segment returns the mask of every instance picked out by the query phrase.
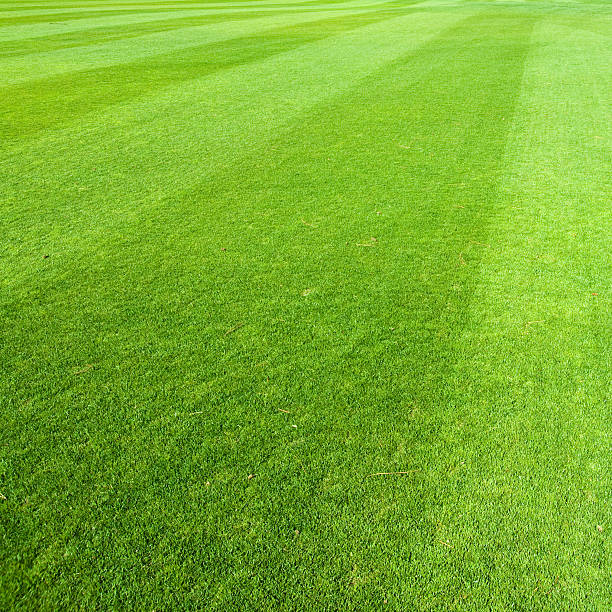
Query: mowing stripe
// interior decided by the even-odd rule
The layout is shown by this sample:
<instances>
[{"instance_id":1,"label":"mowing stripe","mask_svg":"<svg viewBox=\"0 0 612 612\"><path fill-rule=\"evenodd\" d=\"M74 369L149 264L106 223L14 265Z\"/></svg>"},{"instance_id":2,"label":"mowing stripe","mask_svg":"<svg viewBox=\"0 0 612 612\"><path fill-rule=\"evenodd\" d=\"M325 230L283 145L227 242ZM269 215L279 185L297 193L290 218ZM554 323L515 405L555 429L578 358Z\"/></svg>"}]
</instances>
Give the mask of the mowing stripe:
<instances>
[{"instance_id":1,"label":"mowing stripe","mask_svg":"<svg viewBox=\"0 0 612 612\"><path fill-rule=\"evenodd\" d=\"M141 7L131 6L117 6L84 7L80 6L69 10L66 6L56 9L9 12L0 11L0 25L4 27L32 23L55 23L59 21L97 17L110 17L114 16L140 14L144 15L159 13L170 10L176 14L187 9L191 11L198 9L204 14L214 9L221 9L242 8L246 12L255 11L259 8L279 8L286 7L293 10L311 4L318 4L323 7L333 4L354 4L353 0L328 0L324 3L319 0L300 0L293 2L289 1L276 3L265 2L223 3L214 3L199 5L195 3L186 5L165 5L152 8L151 3Z\"/></svg>"},{"instance_id":2,"label":"mowing stripe","mask_svg":"<svg viewBox=\"0 0 612 612\"><path fill-rule=\"evenodd\" d=\"M197 427L186 428L173 414L161 393L145 418L125 400L99 428L113 449L126 442L116 437L117 421L130 431L133 453L113 466L138 490L146 490L163 470L147 448L162 435L183 441L171 463L196 456L200 469L217 480L243 468L247 457L258 456L270 486L299 509L288 517L265 496L253 497L225 477L223 495L207 500L207 515L223 517L226 534L215 547L217 564L207 564L210 583L218 583L226 561L239 555L255 567L263 563L272 542L296 520L329 537L319 538L309 568L329 590L334 575L347 575L346 563L370 569L369 544L389 559L400 542L411 542L411 555L432 572L422 584L413 580L411 563L375 566L377 580L415 598L433 583L436 592L447 592L450 581L469 581L469 565L449 562L445 552L430 543L459 485L447 472L455 453L456 424L445 418L445 403L454 398L443 377L453 359L445 345L454 327L464 326L472 288L471 272L461 269L457 255L467 240L486 237L503 169L504 148L529 46L532 21L479 15L441 33L439 17L388 21L247 66L253 80L245 81L245 66L205 80L210 91L225 91L235 117L217 116L224 131L209 133L210 125L192 135L217 145L208 149L201 141L195 150L218 171L206 185L206 168L192 168L193 176L155 176L166 194L198 179L203 185L129 214L130 201L119 226L105 220L119 194L102 178L103 199L77 203L63 223L56 220L47 244L58 255L63 245L71 255L45 278L33 275L19 291L24 310L33 291L41 301L30 308L45 310L65 343L95 319L102 330L111 318L124 341L119 363L129 364L132 380L144 381L138 355L161 357L170 349L166 335L176 323L200 342L181 345L180 362L172 361L173 377L165 391L177 407L197 394L208 410ZM303 408L310 434L297 449L270 428L268 407L281 399ZM386 481L363 485L362 474L378 471L379 464L394 466L408 459L422 470L406 488ZM290 57L310 57L310 61L273 101L258 79L292 63ZM222 311L231 301L255 328L245 341L235 334L219 340L216 325L226 325ZM265 373L273 378L291 354L291 385L270 386L251 367L262 354L273 362ZM299 460L316 446L324 454L305 474L317 496L305 497L296 486ZM74 274L94 281L73 307L52 308L65 294ZM368 213L380 245L360 252L355 233ZM146 173L151 141L137 138L137 127L129 134L140 172ZM206 380L195 388L187 383L196 354L200 356L206 346ZM171 303L162 304L146 291L153 279L172 282ZM206 240L213 222L236 255L230 260L219 260L216 239ZM69 249L62 229L81 225L88 214L96 233L81 233ZM319 306L306 307L296 288L306 280L319 290ZM238 534L243 520L261 526L255 550ZM323 62L330 83L302 82L304 75ZM434 34L420 47L405 37L408 23L421 35L426 26ZM455 201L468 209L447 210L447 195L453 183L463 183ZM66 366L59 355L37 355L53 373ZM145 500L137 500L119 520L137 522ZM29 211L39 231L49 220L35 203ZM409 404L433 409L415 422L407 418ZM174 149L161 123L145 127ZM244 267L251 243L259 244L262 255ZM42 334L39 323L20 327L31 340ZM266 101L270 108L242 107L248 97ZM64 400L62 392L41 410L45 416ZM300 215L317 219L317 233L300 223ZM22 240L34 245L28 222L20 225ZM249 167L261 169L236 187L236 179ZM188 123L176 123L183 144L189 142ZM279 571L283 588L294 586L291 572ZM485 546L477 551L493 564L499 557ZM149 262L147 269L130 272L135 258ZM332 399L339 411L325 414L321 403ZM32 373L31 387L46 391L45 382ZM235 444L223 436L239 427L242 434ZM124 289L110 285L109 274L124 279ZM135 193L129 177L123 177L120 189ZM286 332L293 342L279 346L275 337ZM283 270L283 287L279 287L271 271ZM356 82L357 62L361 60L364 80ZM366 336L362 321L378 320ZM500 33L495 45L487 45L492 30ZM237 579L223 577L235 594ZM230 372L232 394L222 389ZM315 368L310 357L314 352L323 357ZM371 49L371 57L361 58L360 47ZM441 274L447 283L433 284L432 277ZM341 566L329 568L329 559L340 559ZM84 165L70 171L84 177ZM297 172L295 160L307 160ZM81 419L100 421L96 413ZM83 159L82 145L73 159Z\"/></svg>"},{"instance_id":3,"label":"mowing stripe","mask_svg":"<svg viewBox=\"0 0 612 612\"><path fill-rule=\"evenodd\" d=\"M4 26L0 28L0 42L13 41L62 34L67 34L105 27L112 27L116 26L123 27L129 24L135 24L156 21L162 21L175 18L179 15L176 11L165 11L167 12L143 13L138 13L131 15L110 16L78 20L72 20L66 23L53 23L24 25ZM180 12L180 17L197 17L216 13L216 11L191 10Z\"/></svg>"},{"instance_id":4,"label":"mowing stripe","mask_svg":"<svg viewBox=\"0 0 612 612\"><path fill-rule=\"evenodd\" d=\"M82 48L130 38L137 38L152 34L165 32L206 25L269 17L269 15L254 11L250 11L243 14L229 17L224 15L205 15L198 17L180 18L121 27L117 26L110 29L103 28L96 30L90 30L85 38L80 34L68 35L62 34L45 37L0 43L0 56L6 57L20 55L48 53L52 51L77 47ZM287 13L288 17L296 13ZM178 32L179 38L182 33Z\"/></svg>"},{"instance_id":5,"label":"mowing stripe","mask_svg":"<svg viewBox=\"0 0 612 612\"><path fill-rule=\"evenodd\" d=\"M228 69L250 62L258 61L277 53L285 53L304 44L329 37L387 19L391 19L392 15L377 12L362 15L335 17L293 26L267 30L263 35L235 38L214 44L196 46L174 53L150 57L137 61L89 71L75 72L49 79L30 81L20 86L0 90L0 103L4 108L0 129L0 136L7 147L11 141L22 145L26 139L33 138L43 129L69 123L88 113L103 111L105 107L139 96L152 95L156 89L178 85L184 80L201 79L217 71Z\"/></svg>"},{"instance_id":6,"label":"mowing stripe","mask_svg":"<svg viewBox=\"0 0 612 612\"><path fill-rule=\"evenodd\" d=\"M547 555L523 556L502 551L498 554L517 576L538 575L551 582L558 581L572 591L572 605L588 610L592 591L585 585L592 579L607 583L610 550L592 545L592 525L610 522L609 418L610 376L612 357L609 335L612 323L608 291L612 270L612 225L608 207L612 197L610 100L600 94L612 87L608 48L602 38L555 26L556 18L543 21L534 29L534 44L526 65L521 95L506 153L497 222L480 265L479 283L473 299L472 324L456 343L464 348L454 367L456 380L471 380L474 395L497 398L497 403L483 409L484 434L477 457L464 457L468 464L477 460L493 485L477 491L483 539L511 540L517 524L523 525L523 547L535 549L546 524L554 535L542 548L563 544L560 550L562 573L552 574ZM511 511L500 519L490 507L484 516L492 491L513 491ZM568 492L563 501L549 493L554 488ZM524 596L516 589L508 599ZM569 525L567 516L577 517ZM476 380L474 368L482 374Z\"/></svg>"},{"instance_id":7,"label":"mowing stripe","mask_svg":"<svg viewBox=\"0 0 612 612\"><path fill-rule=\"evenodd\" d=\"M0 27L0 42L10 41L54 35L81 32L102 27L125 26L126 24L159 21L165 20L178 16L176 11L148 14L139 13L132 15L124 15L75 20L71 20L66 23L56 23L17 25ZM334 4L318 4L309 9L315 11L332 10L336 11L353 8L374 8L380 4L385 4L387 0L357 0L353 2L347 2L340 5ZM197 17L203 14L210 15L228 15L244 13L244 9L238 8L230 9L215 9L204 11L200 10L180 11L180 17ZM258 12L270 13L281 12L287 12L287 7L283 6L276 7L258 7ZM294 12L300 12L304 10L300 8Z\"/></svg>"},{"instance_id":8,"label":"mowing stripe","mask_svg":"<svg viewBox=\"0 0 612 612\"><path fill-rule=\"evenodd\" d=\"M77 32L70 35L58 34L30 39L23 39L0 42L0 57L5 57L47 52L61 49L95 45L106 42L126 38L133 38L151 33L162 32L174 29L226 21L232 21L265 17L267 13L250 10L241 13L223 14L210 14L204 13L200 16L194 17L178 17L162 21L149 22L89 30L86 39ZM386 10L396 11L397 16L411 5L418 2L407 2L401 7L382 7ZM288 9L286 14L291 15L296 12ZM364 11L369 8L364 4Z\"/></svg>"},{"instance_id":9,"label":"mowing stripe","mask_svg":"<svg viewBox=\"0 0 612 612\"><path fill-rule=\"evenodd\" d=\"M289 15L224 22L153 37L86 45L93 29L65 37L85 43L78 48L31 54L1 90L0 112L10 119L0 139L0 407L4 437L0 446L0 608L171 608L250 609L603 610L610 599L611 447L609 419L612 246L612 128L610 50L594 5L575 2L440 2L425 10L320 11L312 21ZM188 45L172 45L190 31Z\"/></svg>"},{"instance_id":10,"label":"mowing stripe","mask_svg":"<svg viewBox=\"0 0 612 612\"><path fill-rule=\"evenodd\" d=\"M27 24L45 24L46 26L53 25L64 24L69 21L73 21L95 17L100 17L100 12L95 11L79 12L59 12L52 14L38 14L19 16L10 15L4 16L0 13L0 29L9 27L10 28ZM111 17L135 15L164 14L160 9L141 9L107 10L102 14L104 18ZM177 9L170 14L180 16L181 11ZM207 11L203 10L198 12L202 15L206 15ZM108 27L108 25L104 24L100 27Z\"/></svg>"},{"instance_id":11,"label":"mowing stripe","mask_svg":"<svg viewBox=\"0 0 612 612\"><path fill-rule=\"evenodd\" d=\"M157 33L85 47L77 47L2 60L3 71L0 75L0 86L12 85L39 78L44 78L75 71L102 67L187 48L193 46L222 41L241 36L256 34L272 28L320 20L326 13L313 12L308 13L285 15L273 15L245 21L240 20L182 28L168 32ZM355 11L333 13L337 16L354 14L360 11Z\"/></svg>"},{"instance_id":12,"label":"mowing stripe","mask_svg":"<svg viewBox=\"0 0 612 612\"><path fill-rule=\"evenodd\" d=\"M54 226L63 220L72 223L80 216L91 229L104 227L106 214L94 220L102 210L94 201L113 199L117 208L122 208L127 218L137 210L136 202L156 194L166 186L180 184L186 188L219 165L225 164L268 138L285 122L324 98L350 88L355 82L411 49L416 49L470 12L433 18L426 14L402 17L367 26L352 33L301 46L298 50L272 57L261 62L220 72L200 81L191 81L131 104L119 105L71 129L52 133L25 147L5 152L0 169L0 187L6 210L13 208L17 217L10 222L23 248L26 244L24 230L41 214ZM26 212L20 204L24 195L21 177L23 168L28 168L32 179L26 189L33 206ZM66 209L43 212L51 192L61 193ZM108 164L119 155L127 162L124 168L139 167L143 173L126 173ZM180 151L184 166L163 163L168 151ZM90 172L93 165L105 168L105 176ZM44 154L51 146L56 153L55 161ZM155 134L157 142L151 142L148 134ZM286 79L289 66L294 77ZM78 187L74 182L74 175L79 175ZM19 169L13 163L20 159ZM88 196L83 201L83 189ZM100 191L101 180L105 190Z\"/></svg>"},{"instance_id":13,"label":"mowing stripe","mask_svg":"<svg viewBox=\"0 0 612 612\"><path fill-rule=\"evenodd\" d=\"M271 2L267 0L254 1L246 0L244 2L192 3L173 4L169 3L147 3L140 5L129 3L124 4L118 3L99 5L93 4L85 6L81 3L76 4L64 3L53 8L48 5L44 8L22 10L25 5L18 5L13 8L8 8L8 5L3 5L0 11L0 19L9 19L13 16L18 17L55 16L69 11L73 15L95 13L100 14L117 13L125 11L127 13L138 10L144 12L168 10L203 9L242 7L255 9L259 6L272 7L278 7L285 6L298 7L309 0L284 0L280 2ZM343 2L352 0L339 0Z\"/></svg>"}]
</instances>

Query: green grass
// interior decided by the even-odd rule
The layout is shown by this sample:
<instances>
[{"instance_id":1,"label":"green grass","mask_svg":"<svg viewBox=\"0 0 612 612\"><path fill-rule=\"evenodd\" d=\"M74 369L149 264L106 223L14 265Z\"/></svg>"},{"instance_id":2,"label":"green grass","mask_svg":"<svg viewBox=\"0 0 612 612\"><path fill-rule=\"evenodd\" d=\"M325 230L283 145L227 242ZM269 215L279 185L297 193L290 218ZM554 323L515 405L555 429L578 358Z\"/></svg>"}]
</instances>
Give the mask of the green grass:
<instances>
[{"instance_id":1,"label":"green grass","mask_svg":"<svg viewBox=\"0 0 612 612\"><path fill-rule=\"evenodd\" d=\"M0 12L0 609L441 610L609 610L612 606L611 316L612 244L612 6L606 2L493 0L160 2L2 2Z\"/></svg>"}]
</instances>

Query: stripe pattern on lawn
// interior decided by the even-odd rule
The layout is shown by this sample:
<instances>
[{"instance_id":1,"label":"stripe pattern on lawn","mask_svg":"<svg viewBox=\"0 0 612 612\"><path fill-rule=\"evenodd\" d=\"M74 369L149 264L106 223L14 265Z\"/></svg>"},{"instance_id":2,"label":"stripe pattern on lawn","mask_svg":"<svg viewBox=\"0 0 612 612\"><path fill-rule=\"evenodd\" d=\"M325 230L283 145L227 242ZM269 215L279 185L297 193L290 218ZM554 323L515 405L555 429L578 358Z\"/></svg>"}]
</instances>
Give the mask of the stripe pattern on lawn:
<instances>
[{"instance_id":1,"label":"stripe pattern on lawn","mask_svg":"<svg viewBox=\"0 0 612 612\"><path fill-rule=\"evenodd\" d=\"M610 378L611 178L612 12L606 2L247 0L243 2L5 2L0 8L0 383L3 443L0 447L0 608L145 608L504 610L605 610L610 605Z\"/></svg>"}]
</instances>

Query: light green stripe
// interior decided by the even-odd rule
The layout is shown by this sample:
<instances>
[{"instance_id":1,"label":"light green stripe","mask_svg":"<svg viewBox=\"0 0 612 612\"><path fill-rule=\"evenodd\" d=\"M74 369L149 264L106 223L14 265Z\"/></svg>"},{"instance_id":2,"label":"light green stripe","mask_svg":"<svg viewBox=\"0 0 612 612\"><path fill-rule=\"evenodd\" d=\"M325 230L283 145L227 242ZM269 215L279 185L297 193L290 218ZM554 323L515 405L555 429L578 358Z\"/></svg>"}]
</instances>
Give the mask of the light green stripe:
<instances>
[{"instance_id":1,"label":"light green stripe","mask_svg":"<svg viewBox=\"0 0 612 612\"><path fill-rule=\"evenodd\" d=\"M591 360L593 350L602 351L595 337L603 338L612 325L609 309L605 315L605 293L612 277L612 218L609 211L612 198L612 101L608 95L612 88L609 45L599 36L545 22L535 29L534 47L526 66L514 127L508 144L497 230L481 264L481 282L474 299L484 314L478 333L488 340L481 346L486 368L506 373L507 381L520 380L526 368L539 372L542 391L554 399L556 391L545 386L554 385L561 369L568 380L582 376L581 369ZM567 423L564 405L544 404L535 424L547 419L556 426L573 431L567 436L579 442L579 429L591 427L596 436L603 412L584 407L580 419ZM500 438L525 426L510 419L500 422ZM548 365L542 356L552 353L557 359ZM575 325L584 326L584 336L575 335ZM600 319L588 330L589 316ZM600 354L591 364L606 363ZM488 353L487 342L498 348ZM594 373L594 378L605 376L605 372ZM499 345L500 336L507 345Z\"/></svg>"},{"instance_id":2,"label":"light green stripe","mask_svg":"<svg viewBox=\"0 0 612 612\"><path fill-rule=\"evenodd\" d=\"M575 561L589 527L609 515L609 410L605 403L610 394L612 320L608 293L612 276L611 168L611 92L610 48L601 37L544 23L534 31L534 46L525 70L522 91L508 148L496 226L486 245L471 245L483 254L473 304L477 304L478 322L463 334L461 344L471 348L457 365L456 380L467 380L477 369L487 385L478 390L484 398L494 392L499 400L491 405L490 439L479 447L480 456L492 458L482 466L495 482L513 489L513 516L494 531L499 540L505 542L519 520L528 515L548 525L564 545L561 572L555 577L568 586L567 602L589 601L597 585L610 581L605 547L594 546L588 563ZM554 473L560 491L589 491L589 495L568 495L559 513L559 497L551 493L550 474ZM524 560L524 575L546 571L547 559ZM489 501L486 490L474 492L483 508ZM516 474L532 474L528 480L516 479ZM568 525L568 515L577 518Z\"/></svg>"}]
</instances>

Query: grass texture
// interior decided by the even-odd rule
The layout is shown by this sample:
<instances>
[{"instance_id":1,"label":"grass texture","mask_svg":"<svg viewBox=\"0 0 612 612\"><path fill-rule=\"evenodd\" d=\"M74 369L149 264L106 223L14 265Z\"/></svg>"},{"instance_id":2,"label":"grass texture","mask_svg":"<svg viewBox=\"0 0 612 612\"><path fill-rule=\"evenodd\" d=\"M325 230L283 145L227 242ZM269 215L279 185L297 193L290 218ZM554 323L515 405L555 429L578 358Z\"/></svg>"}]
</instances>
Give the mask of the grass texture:
<instances>
[{"instance_id":1,"label":"grass texture","mask_svg":"<svg viewBox=\"0 0 612 612\"><path fill-rule=\"evenodd\" d=\"M612 7L608 2L556 0L401 0L89 1L1 1L0 6L0 609L7 610L113 609L306 610L610 610L612 603L611 301L612 257Z\"/></svg>"}]
</instances>

